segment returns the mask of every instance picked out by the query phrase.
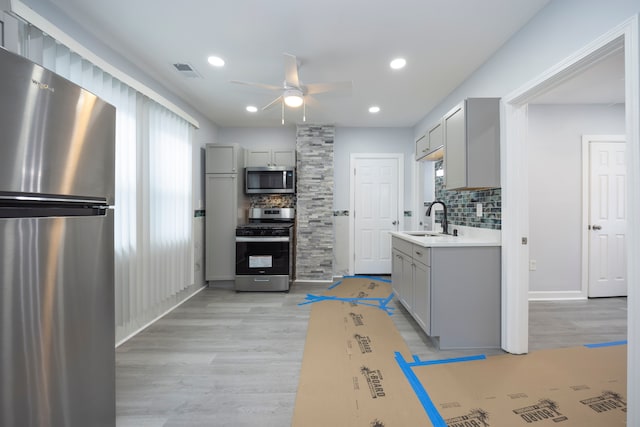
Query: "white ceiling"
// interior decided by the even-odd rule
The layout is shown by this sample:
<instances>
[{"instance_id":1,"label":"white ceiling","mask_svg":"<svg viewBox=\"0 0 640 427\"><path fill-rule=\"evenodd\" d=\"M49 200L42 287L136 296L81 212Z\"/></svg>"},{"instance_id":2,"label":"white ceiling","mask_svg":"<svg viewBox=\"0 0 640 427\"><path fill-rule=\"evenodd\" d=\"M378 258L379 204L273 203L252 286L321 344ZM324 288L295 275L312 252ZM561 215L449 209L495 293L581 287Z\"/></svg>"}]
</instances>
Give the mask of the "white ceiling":
<instances>
[{"instance_id":1,"label":"white ceiling","mask_svg":"<svg viewBox=\"0 0 640 427\"><path fill-rule=\"evenodd\" d=\"M233 79L281 86L284 80L283 52L298 56L302 84L351 80L354 88L350 95L318 94L307 109L307 122L328 123L340 126L382 127L413 126L485 61L550 0L406 0L384 1L358 0L183 0L120 0L98 1L76 0L42 0L52 2L108 45L145 70L154 78L220 126L280 126L281 109L278 107L252 114L245 112L246 105L264 106L279 95L270 91L228 83ZM191 64L203 78L185 78L171 65L178 62ZM288 126L302 121L302 110L286 109L285 116ZM225 59L227 65L219 70L208 65L207 56L215 54ZM398 55L407 59L407 66L402 70L390 70L388 63ZM374 115L368 113L368 106L379 105L382 111Z\"/></svg>"}]
</instances>

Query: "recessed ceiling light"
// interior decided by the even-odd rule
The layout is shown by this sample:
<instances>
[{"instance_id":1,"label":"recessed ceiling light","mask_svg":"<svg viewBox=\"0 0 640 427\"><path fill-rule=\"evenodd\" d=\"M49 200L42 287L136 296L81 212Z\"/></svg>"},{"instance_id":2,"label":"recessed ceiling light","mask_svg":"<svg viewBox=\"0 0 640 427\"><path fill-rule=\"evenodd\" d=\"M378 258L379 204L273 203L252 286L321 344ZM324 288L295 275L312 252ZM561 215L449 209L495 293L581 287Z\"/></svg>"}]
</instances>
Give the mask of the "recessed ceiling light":
<instances>
[{"instance_id":1,"label":"recessed ceiling light","mask_svg":"<svg viewBox=\"0 0 640 427\"><path fill-rule=\"evenodd\" d=\"M399 69L403 68L406 64L406 60L402 58L396 58L390 62L390 67L393 69Z\"/></svg>"},{"instance_id":2,"label":"recessed ceiling light","mask_svg":"<svg viewBox=\"0 0 640 427\"><path fill-rule=\"evenodd\" d=\"M221 58L216 56L212 56L208 57L208 62L213 66L217 67L221 67L225 65L225 61Z\"/></svg>"},{"instance_id":3,"label":"recessed ceiling light","mask_svg":"<svg viewBox=\"0 0 640 427\"><path fill-rule=\"evenodd\" d=\"M369 108L369 112L372 113L378 113L380 111L380 107L376 106L373 106Z\"/></svg>"},{"instance_id":4,"label":"recessed ceiling light","mask_svg":"<svg viewBox=\"0 0 640 427\"><path fill-rule=\"evenodd\" d=\"M257 107L253 106L252 107L251 105L246 107L246 111L253 113L254 113L258 111Z\"/></svg>"}]
</instances>

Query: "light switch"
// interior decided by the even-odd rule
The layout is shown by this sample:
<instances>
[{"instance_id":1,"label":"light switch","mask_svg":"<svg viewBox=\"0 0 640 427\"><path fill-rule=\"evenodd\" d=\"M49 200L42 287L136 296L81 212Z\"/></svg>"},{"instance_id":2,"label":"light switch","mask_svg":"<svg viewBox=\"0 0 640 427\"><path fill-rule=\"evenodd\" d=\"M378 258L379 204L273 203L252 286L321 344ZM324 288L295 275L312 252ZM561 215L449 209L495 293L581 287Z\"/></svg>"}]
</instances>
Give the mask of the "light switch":
<instances>
[{"instance_id":1,"label":"light switch","mask_svg":"<svg viewBox=\"0 0 640 427\"><path fill-rule=\"evenodd\" d=\"M476 216L478 217L482 217L483 212L482 203L476 203Z\"/></svg>"}]
</instances>

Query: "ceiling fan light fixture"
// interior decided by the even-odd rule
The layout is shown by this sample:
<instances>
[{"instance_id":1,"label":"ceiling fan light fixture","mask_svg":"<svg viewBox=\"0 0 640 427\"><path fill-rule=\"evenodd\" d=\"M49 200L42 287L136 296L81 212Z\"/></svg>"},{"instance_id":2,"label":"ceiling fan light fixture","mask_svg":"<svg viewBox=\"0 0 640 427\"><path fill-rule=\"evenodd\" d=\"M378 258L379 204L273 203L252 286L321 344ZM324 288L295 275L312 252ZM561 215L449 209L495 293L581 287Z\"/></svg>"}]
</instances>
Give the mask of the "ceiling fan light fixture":
<instances>
[{"instance_id":1,"label":"ceiling fan light fixture","mask_svg":"<svg viewBox=\"0 0 640 427\"><path fill-rule=\"evenodd\" d=\"M284 92L283 99L284 97L284 103L288 106L294 108L300 107L303 103L303 93L299 90L293 89L289 89Z\"/></svg>"}]
</instances>

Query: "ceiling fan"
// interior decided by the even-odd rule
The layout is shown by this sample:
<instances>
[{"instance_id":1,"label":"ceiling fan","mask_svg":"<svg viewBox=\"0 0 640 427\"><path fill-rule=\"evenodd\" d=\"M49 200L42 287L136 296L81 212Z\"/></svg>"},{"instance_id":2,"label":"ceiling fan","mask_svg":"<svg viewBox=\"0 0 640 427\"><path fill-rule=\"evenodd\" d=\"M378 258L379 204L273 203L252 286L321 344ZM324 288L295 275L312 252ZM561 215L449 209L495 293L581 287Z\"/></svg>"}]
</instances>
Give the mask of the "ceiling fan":
<instances>
[{"instance_id":1,"label":"ceiling fan","mask_svg":"<svg viewBox=\"0 0 640 427\"><path fill-rule=\"evenodd\" d=\"M262 108L263 111L268 109L279 103L282 105L282 124L284 124L284 109L285 105L292 108L303 107L303 121L306 121L306 107L311 95L333 91L349 92L353 86L351 81L342 82L324 83L302 84L299 79L298 72L298 62L296 56L284 52L285 79L282 86L271 85L267 84L232 80L231 83L247 85L274 91L280 92L279 96Z\"/></svg>"}]
</instances>

